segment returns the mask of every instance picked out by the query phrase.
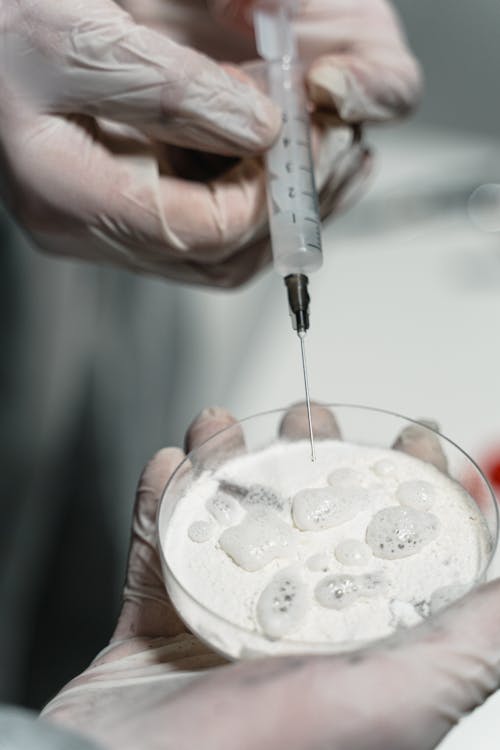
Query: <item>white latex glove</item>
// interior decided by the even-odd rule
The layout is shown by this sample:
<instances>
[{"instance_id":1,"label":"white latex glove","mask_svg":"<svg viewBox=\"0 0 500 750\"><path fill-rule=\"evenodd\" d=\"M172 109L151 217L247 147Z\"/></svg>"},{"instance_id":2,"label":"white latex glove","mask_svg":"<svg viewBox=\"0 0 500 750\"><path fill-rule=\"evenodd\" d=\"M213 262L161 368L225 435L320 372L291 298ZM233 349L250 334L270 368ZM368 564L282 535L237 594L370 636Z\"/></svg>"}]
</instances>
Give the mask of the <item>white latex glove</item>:
<instances>
[{"instance_id":1,"label":"white latex glove","mask_svg":"<svg viewBox=\"0 0 500 750\"><path fill-rule=\"evenodd\" d=\"M300 56L305 68L307 89L313 114L313 146L322 217L348 206L362 189L371 166L369 150L359 142L360 126L370 122L383 122L406 115L415 105L420 95L421 79L419 67L409 50L399 22L388 0L296 0L295 28ZM122 0L121 4L141 21L166 32L184 44L201 47L214 58L238 63L243 66L257 56L250 13L255 0ZM282 0L257 0L272 6Z\"/></svg>"},{"instance_id":2,"label":"white latex glove","mask_svg":"<svg viewBox=\"0 0 500 750\"><path fill-rule=\"evenodd\" d=\"M232 287L247 279L269 260L262 161L257 157L277 136L280 115L270 102L243 79L241 70L226 71L202 52L224 60L241 62L256 57L249 29L228 28L224 7L215 6L211 15L203 1L179 2L153 0L122 4L134 14L135 20L110 0L21 0L0 4L0 136L4 196L19 221L40 247L52 253L95 260L181 280ZM357 63L370 67L378 84L364 91L365 109L360 113L357 94L346 94L344 108L324 99L330 84L310 89L313 100L344 117L348 100L359 113L358 123L376 110L382 118L401 113L416 99L419 75L392 17L380 0L360 3L358 16L339 41L334 30L343 24L346 3L335 0L329 3L315 1L306 7L298 22L304 53L316 46L318 52L352 45ZM366 168L366 152L345 128L333 131L323 123L316 149L324 215L340 202L355 175ZM227 164L190 154L189 178L179 177L179 153L171 144L228 156L247 157L220 174ZM386 51L386 57L365 56L376 40ZM369 34L371 41L366 51L362 41Z\"/></svg>"},{"instance_id":3,"label":"white latex glove","mask_svg":"<svg viewBox=\"0 0 500 750\"><path fill-rule=\"evenodd\" d=\"M298 0L295 24L300 56L306 65L306 81L312 102L317 106L336 113L345 123L361 123L387 120L407 113L414 105L419 93L420 83L419 71L415 61L407 49L405 39L394 11L387 0ZM209 4L217 17L248 35L253 35L250 12L255 0L209 0ZM260 0L265 4L279 4L280 0Z\"/></svg>"},{"instance_id":4,"label":"white latex glove","mask_svg":"<svg viewBox=\"0 0 500 750\"><path fill-rule=\"evenodd\" d=\"M164 449L147 466L139 484L133 524L133 534L123 608L112 642L83 674L68 684L44 711L45 719L80 731L111 750L236 750L420 750L431 750L462 716L484 701L500 682L500 582L485 585L419 626L406 630L363 650L337 656L295 656L259 659L205 670L222 660L185 631L164 591L156 546L155 523L158 500L165 483L184 454L176 449ZM225 411L212 409L204 411L187 433L187 450L200 445L209 435L234 421ZM303 407L294 407L282 423L281 432L289 439L308 437L307 418ZM423 454L443 463L434 437L428 445L414 431L403 435L397 446L416 455L419 443ZM339 436L333 414L321 407L312 408L316 435Z\"/></svg>"}]
</instances>

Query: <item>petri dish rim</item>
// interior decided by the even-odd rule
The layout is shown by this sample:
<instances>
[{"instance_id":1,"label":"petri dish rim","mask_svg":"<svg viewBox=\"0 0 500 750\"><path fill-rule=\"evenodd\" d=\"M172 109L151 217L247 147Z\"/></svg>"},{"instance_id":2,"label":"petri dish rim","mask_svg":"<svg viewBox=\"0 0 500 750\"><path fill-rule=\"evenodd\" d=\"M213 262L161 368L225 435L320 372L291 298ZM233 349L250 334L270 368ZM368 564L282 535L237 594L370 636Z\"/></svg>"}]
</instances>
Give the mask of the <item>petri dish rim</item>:
<instances>
[{"instance_id":1,"label":"petri dish rim","mask_svg":"<svg viewBox=\"0 0 500 750\"><path fill-rule=\"evenodd\" d=\"M228 619L198 601L180 581L168 562L160 536L160 526L162 510L169 489L185 464L190 461L190 457L217 437L251 420L271 416L284 415L291 407L281 407L260 412L243 418L213 434L190 452L176 468L163 489L157 511L156 524L157 545L162 563L177 586L182 592L197 608L208 613L211 618L241 634L268 643L273 641L255 629L251 630ZM371 412L399 419L407 423L417 425L430 431L455 448L475 469L487 488L493 509L494 533L492 537L488 560L477 579L467 593L477 587L484 580L494 558L498 547L500 515L497 500L490 483L475 460L452 439L421 421L384 408L348 403L321 403L317 405L333 410L339 409ZM331 654L354 650L379 641L391 635L379 638L364 640L315 642L298 641L288 638L280 638L279 643L290 647L290 653L306 652ZM195 632L196 635L215 651L230 659L235 658ZM180 618L184 621L182 614L178 612ZM190 623L186 622L187 627L191 627ZM279 654L287 654L285 650ZM163 585L167 588L165 579ZM265 656L264 652L258 656Z\"/></svg>"}]
</instances>

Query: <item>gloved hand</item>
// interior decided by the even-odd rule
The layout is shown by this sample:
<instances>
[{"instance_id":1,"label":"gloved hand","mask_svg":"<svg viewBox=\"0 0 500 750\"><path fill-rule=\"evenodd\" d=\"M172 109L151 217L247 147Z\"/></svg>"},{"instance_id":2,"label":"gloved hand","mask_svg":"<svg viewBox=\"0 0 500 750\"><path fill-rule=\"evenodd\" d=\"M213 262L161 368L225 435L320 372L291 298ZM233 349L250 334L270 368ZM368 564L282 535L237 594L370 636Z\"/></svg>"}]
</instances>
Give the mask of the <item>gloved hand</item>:
<instances>
[{"instance_id":1,"label":"gloved hand","mask_svg":"<svg viewBox=\"0 0 500 750\"><path fill-rule=\"evenodd\" d=\"M248 278L269 260L263 170L259 154L271 144L279 129L279 111L248 82L241 68L224 68L202 53L237 63L256 57L249 29L227 28L231 19L222 3L215 4L210 15L204 2L123 2L139 23L110 0L67 0L20 0L0 5L0 147L4 197L21 224L40 247L53 254L70 255L191 282L233 287ZM316 155L323 215L339 204L354 176L365 171L368 157L349 129L338 128L338 117L354 123L401 114L414 102L419 88L416 64L405 47L395 21L383 0L359 1L351 18L341 1L316 0L305 5L297 23L304 57L334 52L335 67L324 57L308 71L311 100L337 116L336 130L323 122L317 133ZM234 164L190 153L189 176L179 176L179 151L171 145L243 159Z\"/></svg>"},{"instance_id":2,"label":"gloved hand","mask_svg":"<svg viewBox=\"0 0 500 750\"><path fill-rule=\"evenodd\" d=\"M148 464L139 483L133 525L133 534L123 608L112 641L85 672L68 684L43 712L47 720L79 730L111 750L147 750L203 748L207 750L306 750L313 747L340 750L431 750L460 718L482 702L500 683L500 582L486 584L419 626L404 631L360 651L334 656L293 656L261 659L202 670L223 661L183 628L164 590L155 539L155 521L158 499L164 485L183 455L178 449L164 449ZM234 421L224 410L205 410L186 435L188 450L200 445L209 435ZM288 439L308 438L308 427L304 408L294 407L282 423L282 431ZM321 407L313 407L315 434L338 436L333 414ZM427 445L413 432L397 442L398 448L416 455L418 443L424 456L439 457L436 445Z\"/></svg>"}]
</instances>

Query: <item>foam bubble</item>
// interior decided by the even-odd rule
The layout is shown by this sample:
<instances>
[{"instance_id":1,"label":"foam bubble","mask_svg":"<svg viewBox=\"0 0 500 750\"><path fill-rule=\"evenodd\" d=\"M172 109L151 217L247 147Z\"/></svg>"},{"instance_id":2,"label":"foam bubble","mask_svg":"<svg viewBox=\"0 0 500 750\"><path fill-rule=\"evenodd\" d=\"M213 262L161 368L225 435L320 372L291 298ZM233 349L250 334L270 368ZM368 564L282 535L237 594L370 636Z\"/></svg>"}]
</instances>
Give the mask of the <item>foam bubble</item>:
<instances>
[{"instance_id":1,"label":"foam bubble","mask_svg":"<svg viewBox=\"0 0 500 750\"><path fill-rule=\"evenodd\" d=\"M329 568L331 563L330 555L319 553L311 556L307 559L306 564L309 569L310 570L315 572L320 571L326 572Z\"/></svg>"},{"instance_id":2,"label":"foam bubble","mask_svg":"<svg viewBox=\"0 0 500 750\"><path fill-rule=\"evenodd\" d=\"M402 505L423 511L427 511L432 507L435 496L435 488L430 482L418 481L407 481L400 484L396 492L396 496L398 500Z\"/></svg>"},{"instance_id":3,"label":"foam bubble","mask_svg":"<svg viewBox=\"0 0 500 750\"><path fill-rule=\"evenodd\" d=\"M238 565L247 571L255 571L262 568L274 559L285 557L290 554L293 543L293 529L273 511L262 511L247 514L241 523L223 531L219 540L220 545L224 552Z\"/></svg>"},{"instance_id":4,"label":"foam bubble","mask_svg":"<svg viewBox=\"0 0 500 750\"><path fill-rule=\"evenodd\" d=\"M300 490L293 498L292 503L293 518L297 527L302 530L319 530L339 525L353 518L368 505L368 493L363 488L350 485L341 485L337 487L312 488Z\"/></svg>"},{"instance_id":5,"label":"foam bubble","mask_svg":"<svg viewBox=\"0 0 500 750\"><path fill-rule=\"evenodd\" d=\"M363 542L353 539L345 539L338 544L335 550L335 555L338 561L344 565L350 565L361 566L368 563L372 556L370 548Z\"/></svg>"},{"instance_id":6,"label":"foam bubble","mask_svg":"<svg viewBox=\"0 0 500 750\"><path fill-rule=\"evenodd\" d=\"M385 582L382 575L378 573L372 573L359 576L354 575L340 574L330 575L322 579L317 585L314 592L317 602L322 606L327 608L340 610L349 607L359 599L380 595L385 590Z\"/></svg>"},{"instance_id":7,"label":"foam bubble","mask_svg":"<svg viewBox=\"0 0 500 750\"><path fill-rule=\"evenodd\" d=\"M213 523L210 521L194 521L189 527L187 532L189 537L193 542L200 543L208 541L212 536L215 530Z\"/></svg>"},{"instance_id":8,"label":"foam bubble","mask_svg":"<svg viewBox=\"0 0 500 750\"><path fill-rule=\"evenodd\" d=\"M219 493L208 500L206 506L208 511L215 519L219 523L224 526L229 526L238 522L242 514L242 510L238 503L233 498L226 494Z\"/></svg>"},{"instance_id":9,"label":"foam bubble","mask_svg":"<svg viewBox=\"0 0 500 750\"><path fill-rule=\"evenodd\" d=\"M271 580L259 597L256 609L257 620L264 633L271 638L279 638L294 630L305 616L309 608L309 594L307 586L302 580L295 566L291 568L278 572Z\"/></svg>"},{"instance_id":10,"label":"foam bubble","mask_svg":"<svg viewBox=\"0 0 500 750\"><path fill-rule=\"evenodd\" d=\"M439 520L435 515L411 508L401 507L387 507L377 512L372 519L367 528L366 535L366 540L375 556L386 559L394 559L406 557L417 553L437 537L439 529Z\"/></svg>"}]
</instances>

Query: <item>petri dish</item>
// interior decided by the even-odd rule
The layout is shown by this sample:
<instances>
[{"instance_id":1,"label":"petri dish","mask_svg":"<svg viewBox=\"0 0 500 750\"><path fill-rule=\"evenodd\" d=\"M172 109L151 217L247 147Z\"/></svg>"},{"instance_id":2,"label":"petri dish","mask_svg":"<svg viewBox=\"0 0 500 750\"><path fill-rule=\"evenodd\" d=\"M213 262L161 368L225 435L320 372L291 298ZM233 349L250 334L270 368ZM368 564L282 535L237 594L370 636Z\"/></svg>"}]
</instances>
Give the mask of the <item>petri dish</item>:
<instances>
[{"instance_id":1,"label":"petri dish","mask_svg":"<svg viewBox=\"0 0 500 750\"><path fill-rule=\"evenodd\" d=\"M295 653L338 653L353 650L419 622L485 580L496 549L498 534L498 508L494 493L478 465L460 447L429 424L381 409L351 404L323 404L332 423L314 423L318 461L311 465L310 446L302 427L294 434L294 411L279 409L250 416L219 432L189 454L173 474L162 495L157 522L158 542L165 585L175 608L190 630L215 650L231 659ZM305 485L315 490L336 487L348 508L347 517L339 516L333 525L310 527L299 511L298 493L303 490ZM254 563L252 557L239 556L242 548L253 554L255 543L232 550L244 525L256 515L255 496L257 500L257 520L265 534L275 520L280 530L288 523L293 539L285 534L284 551ZM260 613L266 600L276 609L287 595L286 576L301 584L299 595L305 602L297 622L287 623L283 631ZM386 509L409 520L409 528L391 527L401 545L381 552L375 545L387 542L374 531L387 532ZM427 539L412 531L413 516L425 519L438 518L438 531L431 528ZM360 511L352 518L349 502L359 502L360 493L351 493L353 482L363 485ZM213 500L222 495L229 502L213 511ZM259 507L262 487L272 490L264 499L265 508ZM276 543L275 536L258 547L259 553ZM288 435L282 435L284 419L288 420ZM411 553L405 544L417 544L417 552ZM419 459L414 457L415 446L420 445ZM343 600L341 608L334 602L336 596Z\"/></svg>"}]
</instances>

